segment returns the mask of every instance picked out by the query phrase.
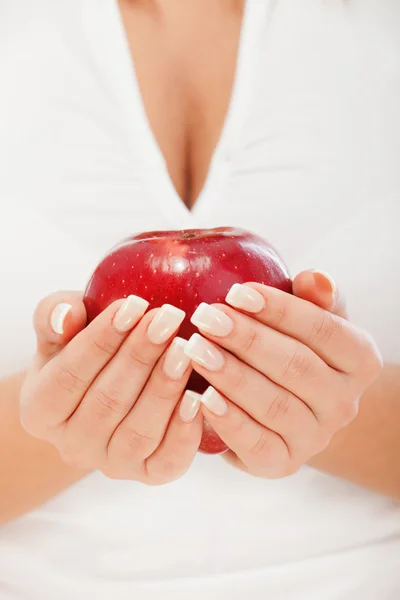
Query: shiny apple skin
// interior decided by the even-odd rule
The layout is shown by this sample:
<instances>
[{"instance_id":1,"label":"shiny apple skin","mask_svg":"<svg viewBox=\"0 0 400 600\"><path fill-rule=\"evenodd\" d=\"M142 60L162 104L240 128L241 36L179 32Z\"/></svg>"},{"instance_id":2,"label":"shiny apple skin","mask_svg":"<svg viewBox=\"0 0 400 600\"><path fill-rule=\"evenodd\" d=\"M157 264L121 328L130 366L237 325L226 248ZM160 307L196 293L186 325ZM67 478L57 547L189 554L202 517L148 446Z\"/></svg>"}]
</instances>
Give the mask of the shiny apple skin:
<instances>
[{"instance_id":1,"label":"shiny apple skin","mask_svg":"<svg viewBox=\"0 0 400 600\"><path fill-rule=\"evenodd\" d=\"M223 303L228 292L234 283L256 282L275 287L292 294L292 284L287 267L274 247L261 238L243 229L227 227L204 230L158 231L143 233L126 239L111 249L96 268L87 285L84 296L89 323L113 301L134 294L150 301L150 308L160 307L167 302L185 311L186 317L179 331L181 337L188 339L198 329L190 323L190 317L201 302L214 303ZM209 454L219 454L228 448L206 423L199 451ZM192 373L187 388L202 393L209 384L196 373Z\"/></svg>"}]
</instances>

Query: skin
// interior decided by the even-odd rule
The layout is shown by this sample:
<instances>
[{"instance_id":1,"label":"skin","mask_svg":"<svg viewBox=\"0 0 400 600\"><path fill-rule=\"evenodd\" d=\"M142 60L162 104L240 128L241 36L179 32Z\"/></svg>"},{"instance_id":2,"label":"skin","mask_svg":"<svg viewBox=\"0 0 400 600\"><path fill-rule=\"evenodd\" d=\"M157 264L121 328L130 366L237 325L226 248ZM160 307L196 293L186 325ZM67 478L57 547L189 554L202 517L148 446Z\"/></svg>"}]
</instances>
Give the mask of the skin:
<instances>
[{"instance_id":1,"label":"skin","mask_svg":"<svg viewBox=\"0 0 400 600\"><path fill-rule=\"evenodd\" d=\"M136 436L137 443L132 447L132 436L120 437L119 450L111 468L109 463L101 463L115 423L115 410L110 402L101 419L103 430L95 428L97 453L90 452L84 438L84 420L74 424L65 413L60 420L59 406L63 406L63 394L67 395L70 415L71 407L82 406L83 394L81 388L74 387L76 396L73 400L67 389L56 390L62 380L55 374L60 373L60 364L73 360L86 368L86 364L79 360L87 333L84 329L85 316L80 294L58 293L42 301L36 312L35 323L38 340L37 355L28 373L18 375L0 383L2 398L6 394L10 401L1 404L0 435L0 452L10 457L0 471L1 488L5 489L0 506L0 522L5 522L30 510L86 475L93 468L102 467L108 476L138 478L143 475L144 456L148 451L141 442L147 442L144 437ZM326 449L312 457L308 462L315 467L384 494L400 499L398 462L394 460L400 449L396 415L399 380L397 367L386 367L373 386L362 383L367 389L361 397L361 410L352 423L335 434ZM193 426L188 422L179 423L178 430L182 432L187 445L185 464L175 465L176 451L182 441L171 435L170 453L158 461L153 480L147 479L146 483L164 483L179 476L190 466L201 434L201 416L199 412L189 436L185 434ZM311 298L322 306L331 302L327 283L307 272L298 275L294 282L294 291L309 310L312 306L320 324L321 309L309 303ZM356 412L357 398L350 397L345 402L339 396L334 403L325 427L328 437ZM263 473L239 457L240 451L223 455L226 460L259 476L283 476L287 474L287 462L276 457L273 474L269 464L267 473ZM50 326L50 314L60 301L71 303L72 309L66 319L64 335L55 335ZM176 395L169 399L169 410L159 422L161 429L169 423L168 414L177 414L182 388L187 377L187 372L180 383L172 382ZM378 353L368 339L360 348L360 357L367 352L370 363L377 373L381 367ZM202 406L202 411L217 429L218 423L227 420L220 430L229 430L229 414L219 418ZM105 395L90 393L90 419L98 423L99 413L98 398ZM290 412L276 410L274 421L282 427ZM295 444L301 446L305 437L301 428L291 432ZM264 398L243 398L236 400L242 404L258 402L268 409ZM322 437L315 424L311 424L316 437L312 441L317 452ZM344 314L343 304L338 295L331 311ZM123 471L126 455L135 463L135 470ZM118 370L121 350L116 348L111 364ZM101 322L109 331L113 307ZM166 383L159 371L152 376L156 385ZM224 307L234 318L242 319L241 312ZM69 420L70 435L66 446L66 424ZM143 347L143 336L138 341L138 354ZM103 428L108 419L114 421L111 428ZM229 380L222 377L220 386L229 385ZM315 399L316 404L325 405L325 398ZM231 408L239 410L240 406L231 401ZM101 334L101 324L96 323L96 332ZM104 362L97 356L99 370ZM252 327L260 322L251 317ZM275 304L275 310L282 315L282 309ZM22 386L21 409L18 401ZM251 443L258 444L258 434ZM72 347L70 340L80 342ZM145 417L141 426L148 426ZM145 326L149 316L142 319ZM79 378L84 379L86 374L80 373ZM190 438L197 436L196 444ZM109 383L103 381L106 390Z\"/></svg>"},{"instance_id":2,"label":"skin","mask_svg":"<svg viewBox=\"0 0 400 600\"><path fill-rule=\"evenodd\" d=\"M19 373L0 382L0 451L0 455L8 458L0 462L0 525L28 512L45 502L86 475L86 471L73 468L63 462L56 448L50 443L33 437L24 430L21 424L19 405L19 395L26 373Z\"/></svg>"},{"instance_id":3,"label":"skin","mask_svg":"<svg viewBox=\"0 0 400 600\"><path fill-rule=\"evenodd\" d=\"M113 303L85 328L86 314L81 294L76 294L69 300L72 307L66 318L63 334L54 334L49 326L52 312L59 303L60 294L55 294L45 299L38 307L35 317L35 325L39 342L38 352L22 385L20 397L21 424L27 432L56 446L65 463L79 469L98 469L110 478L135 480L151 485L164 484L184 474L190 465L198 449L202 430L202 420L199 414L190 424L183 421L176 410L191 372L189 364L179 381L165 376L163 368L166 352L175 336L177 327L164 343L153 343L148 336L149 325L162 309L151 310L140 319L133 322L129 330L122 332L116 329L116 314L125 302L120 300ZM54 341L49 344L46 334L50 334Z\"/></svg>"},{"instance_id":4,"label":"skin","mask_svg":"<svg viewBox=\"0 0 400 600\"><path fill-rule=\"evenodd\" d=\"M171 180L179 196L189 207L193 206L205 183L213 152L220 136L230 101L235 72L244 5L244 0L192 0L186 3L179 0L118 0L147 116L161 152L165 158Z\"/></svg>"},{"instance_id":5,"label":"skin","mask_svg":"<svg viewBox=\"0 0 400 600\"><path fill-rule=\"evenodd\" d=\"M148 364L148 385L154 390L140 403L145 383L118 413L112 403L99 403L98 385L101 372L105 366L110 380L100 379L105 388L121 368L124 344L131 348L130 355L143 362L139 350L149 351L149 345L144 343L149 316L145 316L132 331L121 337L112 330L114 305L89 331L83 331L85 316L79 294L61 293L44 300L36 311L35 326L38 338L37 356L28 371L0 382L0 395L8 401L0 403L0 455L10 457L0 468L0 522L5 522L30 510L86 475L93 468L100 468L110 477L138 479L149 484L161 484L181 476L191 464L201 432L201 412L231 441L232 452L225 456L226 460L256 476L279 477L295 471L306 461L317 468L400 500L400 476L397 458L400 452L398 429L399 416L400 367L386 365L382 372L379 354L364 334L348 327L343 302L338 293L334 298L328 282L318 281L308 272L296 277L294 289L297 310L310 310L310 302L314 304L314 318L320 324L321 308L336 315L343 335L327 355L323 357L298 339L300 333L287 325L286 336L296 339L306 353L313 352L318 359L319 395L311 378L290 389L303 413L307 436L293 427L290 411L277 408L273 422L262 422L263 416L254 414L254 406L264 402L265 398L243 393L233 398L228 373L207 374L209 379L226 397L229 409L225 416L217 417L203 406L193 423L181 422L178 411L186 374L181 382L167 382L158 366L164 361L167 344L155 350ZM213 151L220 135L231 96L243 10L243 1L191 0L190 5L179 0L120 0L120 7L148 118L167 165L171 180L183 201L191 208L204 185ZM260 339L279 334L278 322L269 322L273 315L244 315L240 311L224 308L240 326L241 336L258 326ZM169 387L168 408L158 422L158 433L150 435L138 426L147 426L146 411L167 383ZM71 391L59 375L67 361L93 370L78 375L89 384ZM66 321L64 336L55 335L50 326L50 313L59 302L70 302L73 308ZM239 369L251 369L251 357L240 354L232 339L213 340L223 352L229 343ZM102 426L90 449L82 442L90 420ZM244 448L233 430L246 420L252 424L254 435L248 435ZM358 359L356 366L338 362L350 346ZM335 385L336 394L330 392L329 411L325 412L324 382ZM91 359L84 363L78 359L85 347L92 348ZM68 410L60 413L60 394L67 399ZM178 447L185 458L178 464L172 459ZM135 428L122 425L135 412ZM272 458L266 450L272 447L272 438L276 448ZM280 361L291 359L282 349ZM111 438L118 441L106 452ZM288 462L289 443L294 459ZM362 366L365 361L371 366L367 373ZM144 408L138 416L133 406ZM313 417L313 410L322 417L319 421ZM283 310L275 303L277 315ZM271 290L262 290L267 298ZM361 408L356 416L360 396Z\"/></svg>"},{"instance_id":6,"label":"skin","mask_svg":"<svg viewBox=\"0 0 400 600\"><path fill-rule=\"evenodd\" d=\"M211 425L231 450L227 457L230 462L253 475L269 478L282 477L292 474L328 446L334 433L349 424L357 416L360 397L379 375L382 368L381 358L371 338L361 330L355 328L345 319L298 297L258 284L250 283L249 287L258 291L265 298L265 307L257 313L239 312L223 305L213 305L230 318L234 327L227 336L214 336L212 330L200 329L202 335L214 344L223 358L223 366L214 371L194 362L193 366L223 396L226 403L226 413L219 416L204 406L203 411ZM331 297L332 309L341 312L332 290ZM321 286L322 276L318 274L315 278Z\"/></svg>"},{"instance_id":7,"label":"skin","mask_svg":"<svg viewBox=\"0 0 400 600\"><path fill-rule=\"evenodd\" d=\"M38 339L38 353L23 383L20 398L21 423L27 432L56 446L63 460L72 467L98 469L111 478L136 480L151 485L164 484L184 474L191 464L200 442L202 423L198 413L191 421L181 420L178 408L191 371L189 364L179 379L168 378L163 369L166 353L177 327L163 343L153 343L148 334L150 324L163 309L154 309L130 323L128 331L120 332L116 327L119 310L125 304L122 300L114 302L86 327L86 312L80 295L72 296L61 334L50 334L51 315L60 303L60 295L56 294L44 300L37 309L35 323ZM217 337L209 331L199 330L217 345L225 363L217 370L208 370L193 360L193 367L224 395L227 406L227 413L220 417L204 407L203 411L212 426L231 450L229 459L253 475L268 477L282 477L293 473L314 456L326 448L335 432L349 424L357 415L360 396L379 375L382 367L379 353L370 338L345 320L307 301L260 284L249 284L265 298L265 307L259 312L245 314L224 305L216 305L217 309L230 317L234 327L228 335ZM329 282L324 276L313 276L314 280Z\"/></svg>"}]
</instances>

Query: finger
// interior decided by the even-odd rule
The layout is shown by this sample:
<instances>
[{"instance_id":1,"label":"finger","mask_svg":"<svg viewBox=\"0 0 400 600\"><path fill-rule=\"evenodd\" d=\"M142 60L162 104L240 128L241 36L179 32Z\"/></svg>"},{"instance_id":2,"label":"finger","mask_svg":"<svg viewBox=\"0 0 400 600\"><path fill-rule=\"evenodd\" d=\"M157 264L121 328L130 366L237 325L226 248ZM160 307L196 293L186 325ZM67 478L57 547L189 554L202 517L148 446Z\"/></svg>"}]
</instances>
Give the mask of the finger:
<instances>
[{"instance_id":1,"label":"finger","mask_svg":"<svg viewBox=\"0 0 400 600\"><path fill-rule=\"evenodd\" d=\"M336 315L346 319L348 318L344 295L338 287L332 277L328 274L322 271L304 271L298 274L293 281L293 294L298 297L308 301Z\"/></svg>"},{"instance_id":2,"label":"finger","mask_svg":"<svg viewBox=\"0 0 400 600\"><path fill-rule=\"evenodd\" d=\"M185 396L189 399L190 411L190 420L182 420L181 411L180 407L177 407L172 417L165 435L162 441L155 452L145 461L145 465L147 476L145 483L158 484L162 484L167 483L180 477L187 471L196 455L200 445L203 427L203 417L200 411L197 410L200 403L200 395L193 392L186 392ZM193 412L193 406L196 408ZM185 419L188 413L186 412ZM195 401L192 400L197 397Z\"/></svg>"},{"instance_id":3,"label":"finger","mask_svg":"<svg viewBox=\"0 0 400 600\"><path fill-rule=\"evenodd\" d=\"M96 422L96 434L93 438L90 447L92 456L101 456L103 460L108 459L129 462L145 459L156 449L162 439L176 405L183 392L191 371L190 360L183 353L184 340L176 337L159 361L160 356L166 348L167 342L161 345L154 345L147 338L147 324L144 318L131 337L135 336L135 340L129 339L132 348L136 346L135 353L141 351L139 362L135 356L131 365L124 360L116 361L115 367L109 366L110 373L103 372L101 381L94 383L93 392L87 394L75 416L74 424L79 432L80 444L84 443L85 437ZM112 385L113 401L96 407L97 398L111 397L110 392L96 391L106 389ZM118 401L114 400L117 393Z\"/></svg>"},{"instance_id":4,"label":"finger","mask_svg":"<svg viewBox=\"0 0 400 600\"><path fill-rule=\"evenodd\" d=\"M238 374L243 372L242 362L255 369L276 384L295 395L308 405L317 417L321 419L331 414L337 404L337 397L343 392L343 399L348 392L346 378L330 367L316 354L306 346L298 341L224 305L211 306L202 304L193 315L192 320L199 328L202 335L218 345L211 351L201 336L195 334L188 343L185 350L192 359L213 371L220 371L220 364L223 358L230 364L232 353L238 358L237 364ZM225 318L231 321L230 333L218 336L213 335L205 330L222 332L219 325ZM228 349L231 354L223 353L222 348ZM206 380L212 383L207 375Z\"/></svg>"},{"instance_id":5,"label":"finger","mask_svg":"<svg viewBox=\"0 0 400 600\"><path fill-rule=\"evenodd\" d=\"M140 428L155 427L160 421L165 427L189 376L189 360L183 353L182 345L175 343L169 349L167 356L157 364L185 316L184 312L168 305L148 312L126 339L116 354L97 377L75 411L66 424L65 434L67 446L85 450L85 457L89 464L96 464L107 459L107 448L114 433L121 427L117 438L123 438L133 451L135 431L137 435L137 448L147 439L149 444L153 432L142 432ZM167 366L178 367L182 376L176 380L169 379L162 368L168 358ZM142 419L136 419L136 411L131 413L142 393L146 393L144 399L145 413ZM163 343L154 343L154 326L162 326L164 339ZM146 399L150 405L147 411ZM148 399L153 392L154 398ZM181 379L187 379L183 384ZM159 419L156 411L160 412ZM166 333L168 327L168 338Z\"/></svg>"},{"instance_id":6,"label":"finger","mask_svg":"<svg viewBox=\"0 0 400 600\"><path fill-rule=\"evenodd\" d=\"M37 350L38 358L36 366L40 369L51 358L57 353L80 331L86 326L86 311L82 299L82 292L67 291L55 293L43 299L36 308L34 315L34 326L37 338Z\"/></svg>"},{"instance_id":7,"label":"finger","mask_svg":"<svg viewBox=\"0 0 400 600\"><path fill-rule=\"evenodd\" d=\"M202 396L202 410L205 417L217 434L225 443L253 473L272 478L280 477L289 474L292 461L289 449L284 440L276 433L264 427L253 419L244 411L210 386Z\"/></svg>"},{"instance_id":8,"label":"finger","mask_svg":"<svg viewBox=\"0 0 400 600\"><path fill-rule=\"evenodd\" d=\"M26 418L30 414L34 422L38 421L44 429L56 427L67 420L75 410L100 371L104 368L118 350L129 332L121 329L134 327L148 306L147 302L139 298L131 296L125 300L117 300L108 307L93 321L73 338L52 361L48 362L43 368L35 390L29 397L29 403L23 406Z\"/></svg>"},{"instance_id":9,"label":"finger","mask_svg":"<svg viewBox=\"0 0 400 600\"><path fill-rule=\"evenodd\" d=\"M236 287L228 293L227 302L236 309L244 310L247 306L247 311L255 319L271 328L299 341L315 352L328 364L335 369L349 373L363 367L364 362L370 351L371 345L369 338L345 320L307 301L274 288L254 283L251 283ZM257 304L252 299L252 304L258 312L251 313L251 303L246 299L249 294L247 290L251 290L251 295L257 299Z\"/></svg>"},{"instance_id":10,"label":"finger","mask_svg":"<svg viewBox=\"0 0 400 600\"><path fill-rule=\"evenodd\" d=\"M194 369L207 380L214 387L232 402L242 409L258 423L280 435L288 446L291 453L305 455L310 448L311 439L318 443L320 436L319 431L320 425L311 408L293 393L278 385L227 352L219 351L223 357L223 365L218 371L210 371L198 364L194 364ZM193 353L190 349L191 342L189 340L189 353L193 356L199 356L198 349Z\"/></svg>"}]
</instances>

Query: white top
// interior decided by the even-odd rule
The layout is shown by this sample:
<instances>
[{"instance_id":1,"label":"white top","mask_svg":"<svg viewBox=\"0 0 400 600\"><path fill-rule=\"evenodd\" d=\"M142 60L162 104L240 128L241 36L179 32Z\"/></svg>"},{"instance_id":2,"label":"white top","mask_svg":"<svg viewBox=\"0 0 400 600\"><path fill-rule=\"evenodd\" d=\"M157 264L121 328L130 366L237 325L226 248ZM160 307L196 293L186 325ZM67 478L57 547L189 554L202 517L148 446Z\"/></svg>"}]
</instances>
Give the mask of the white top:
<instances>
[{"instance_id":1,"label":"white top","mask_svg":"<svg viewBox=\"0 0 400 600\"><path fill-rule=\"evenodd\" d=\"M35 347L30 318L38 299L56 289L82 289L93 267L108 248L126 235L151 229L241 225L273 241L294 273L303 268L318 267L329 271L344 289L353 321L372 331L387 361L400 361L399 259L400 165L400 5L397 0L248 0L236 80L229 112L206 184L192 214L179 201L145 116L115 0L0 0L0 289L0 376L26 366ZM255 479L228 466L219 458L199 455L187 475L175 483L157 488L131 482L115 482L95 473L34 512L0 529L0 597L15 600L109 600L200 600L205 598L223 600L393 600L399 598L400 510L396 503L305 467L293 477L275 481Z\"/></svg>"}]
</instances>

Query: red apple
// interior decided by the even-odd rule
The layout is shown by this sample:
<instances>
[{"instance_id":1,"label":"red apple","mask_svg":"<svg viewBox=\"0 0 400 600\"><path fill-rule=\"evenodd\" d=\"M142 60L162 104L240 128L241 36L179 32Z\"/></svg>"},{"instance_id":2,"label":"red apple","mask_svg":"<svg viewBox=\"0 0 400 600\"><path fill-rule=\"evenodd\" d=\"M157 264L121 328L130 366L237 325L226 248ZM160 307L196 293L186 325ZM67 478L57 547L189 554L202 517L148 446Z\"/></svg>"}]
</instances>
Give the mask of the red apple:
<instances>
[{"instance_id":1,"label":"red apple","mask_svg":"<svg viewBox=\"0 0 400 600\"><path fill-rule=\"evenodd\" d=\"M95 270L86 288L84 300L90 322L114 300L135 294L150 302L150 308L159 307L166 302L184 310L187 316L178 332L181 337L188 339L197 329L190 323L190 317L201 302L222 303L233 283L257 282L278 288L291 294L292 286L288 271L277 251L270 244L259 237L241 229L223 227L205 230L163 231L144 233L128 238L113 248L102 260ZM226 446L206 422L200 448L203 453L215 454L226 450ZM194 372L188 382L188 388L201 393L207 388L207 382Z\"/></svg>"}]
</instances>

